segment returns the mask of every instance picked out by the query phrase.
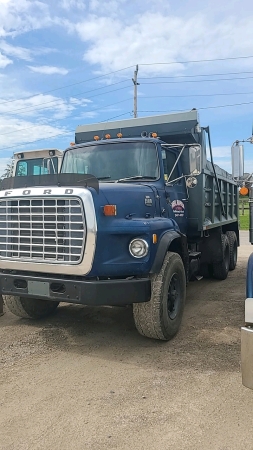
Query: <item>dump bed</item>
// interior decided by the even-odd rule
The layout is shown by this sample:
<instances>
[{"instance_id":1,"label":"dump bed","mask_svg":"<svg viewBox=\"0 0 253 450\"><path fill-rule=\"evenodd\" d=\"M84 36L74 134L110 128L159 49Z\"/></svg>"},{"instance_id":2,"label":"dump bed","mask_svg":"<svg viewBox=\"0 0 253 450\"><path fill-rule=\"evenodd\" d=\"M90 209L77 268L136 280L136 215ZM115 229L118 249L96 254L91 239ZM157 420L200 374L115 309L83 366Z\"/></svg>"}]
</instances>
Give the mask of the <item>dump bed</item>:
<instances>
[{"instance_id":1,"label":"dump bed","mask_svg":"<svg viewBox=\"0 0 253 450\"><path fill-rule=\"evenodd\" d=\"M210 229L221 225L223 226L233 222L238 221L238 209L239 201L238 186L233 180L231 175L216 165L214 165L216 177L211 162L207 161L205 167L202 168L202 173L197 177L198 183L196 187L192 189L189 189L188 214L188 228L190 234L195 234L195 232Z\"/></svg>"}]
</instances>

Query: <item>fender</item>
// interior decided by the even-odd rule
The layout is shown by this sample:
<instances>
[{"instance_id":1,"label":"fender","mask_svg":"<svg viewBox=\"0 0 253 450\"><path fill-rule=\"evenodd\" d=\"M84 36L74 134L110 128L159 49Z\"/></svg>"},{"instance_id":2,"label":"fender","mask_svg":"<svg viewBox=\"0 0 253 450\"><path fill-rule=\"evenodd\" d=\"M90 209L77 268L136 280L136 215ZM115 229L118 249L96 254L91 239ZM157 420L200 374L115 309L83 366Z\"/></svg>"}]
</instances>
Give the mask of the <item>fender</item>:
<instances>
[{"instance_id":1,"label":"fender","mask_svg":"<svg viewBox=\"0 0 253 450\"><path fill-rule=\"evenodd\" d=\"M187 244L187 237L179 231L170 230L163 235L158 245L156 254L150 273L159 273L161 269L165 256L172 242L176 239L180 239L181 250L181 254L185 268L187 274L188 273L189 263L188 251Z\"/></svg>"}]
</instances>

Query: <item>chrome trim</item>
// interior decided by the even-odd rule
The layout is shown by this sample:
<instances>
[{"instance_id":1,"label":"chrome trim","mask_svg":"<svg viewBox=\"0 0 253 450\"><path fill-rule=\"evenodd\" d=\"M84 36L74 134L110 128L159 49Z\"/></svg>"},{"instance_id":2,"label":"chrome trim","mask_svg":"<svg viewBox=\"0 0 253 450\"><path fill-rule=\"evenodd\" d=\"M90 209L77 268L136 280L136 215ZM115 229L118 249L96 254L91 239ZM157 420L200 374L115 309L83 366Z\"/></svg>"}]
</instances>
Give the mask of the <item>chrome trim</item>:
<instances>
[{"instance_id":1,"label":"chrome trim","mask_svg":"<svg viewBox=\"0 0 253 450\"><path fill-rule=\"evenodd\" d=\"M146 256L147 256L149 249L149 245L146 240L145 240L141 238L134 238L134 240L133 238L129 244L129 251L132 257L133 256L135 258L139 258L137 259L144 258ZM145 254L144 254L140 256L136 255L132 252L131 245L135 242L137 241L142 241L140 242L144 243L145 247Z\"/></svg>"},{"instance_id":2,"label":"chrome trim","mask_svg":"<svg viewBox=\"0 0 253 450\"><path fill-rule=\"evenodd\" d=\"M16 189L8 191L0 191L0 200L15 199L19 199L31 198L36 199L65 198L63 199L79 198L81 201L84 209L86 221L86 241L82 259L79 264L71 264L57 261L50 263L41 262L32 260L28 261L16 260L0 257L0 268L10 270L19 270L48 273L76 275L85 275L89 273L92 267L95 252L97 228L96 215L92 196L90 191L86 188L46 187L47 188L38 187L34 188L24 189Z\"/></svg>"},{"instance_id":3,"label":"chrome trim","mask_svg":"<svg viewBox=\"0 0 253 450\"><path fill-rule=\"evenodd\" d=\"M56 197L50 195L50 197L39 198L32 196L24 198L4 199L0 199L0 257L6 260L35 262L61 264L78 264L82 261L86 238L86 223L83 204L80 198L67 196Z\"/></svg>"}]
</instances>

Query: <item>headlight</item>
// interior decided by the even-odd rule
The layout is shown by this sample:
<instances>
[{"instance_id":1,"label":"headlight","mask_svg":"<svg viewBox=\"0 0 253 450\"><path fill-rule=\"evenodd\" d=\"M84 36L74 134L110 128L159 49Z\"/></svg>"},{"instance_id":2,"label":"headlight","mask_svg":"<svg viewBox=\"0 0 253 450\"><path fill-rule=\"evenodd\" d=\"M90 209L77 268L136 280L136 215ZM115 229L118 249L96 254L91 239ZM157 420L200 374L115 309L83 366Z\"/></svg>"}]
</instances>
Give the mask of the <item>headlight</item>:
<instances>
[{"instance_id":1,"label":"headlight","mask_svg":"<svg viewBox=\"0 0 253 450\"><path fill-rule=\"evenodd\" d=\"M131 241L129 245L129 250L131 255L136 258L141 258L146 256L148 252L149 246L148 244L145 240L136 238Z\"/></svg>"}]
</instances>

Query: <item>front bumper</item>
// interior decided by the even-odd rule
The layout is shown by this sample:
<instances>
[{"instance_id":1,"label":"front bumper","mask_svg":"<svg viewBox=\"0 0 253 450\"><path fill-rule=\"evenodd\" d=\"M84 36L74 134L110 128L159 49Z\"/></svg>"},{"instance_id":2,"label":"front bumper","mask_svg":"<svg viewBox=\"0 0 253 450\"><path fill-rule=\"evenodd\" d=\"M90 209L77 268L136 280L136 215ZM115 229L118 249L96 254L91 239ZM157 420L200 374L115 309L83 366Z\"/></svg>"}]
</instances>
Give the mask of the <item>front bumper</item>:
<instances>
[{"instance_id":1,"label":"front bumper","mask_svg":"<svg viewBox=\"0 0 253 450\"><path fill-rule=\"evenodd\" d=\"M105 280L78 280L39 276L0 273L0 294L43 299L94 306L105 305L118 306L149 301L151 296L151 284L149 278L140 278Z\"/></svg>"}]
</instances>

